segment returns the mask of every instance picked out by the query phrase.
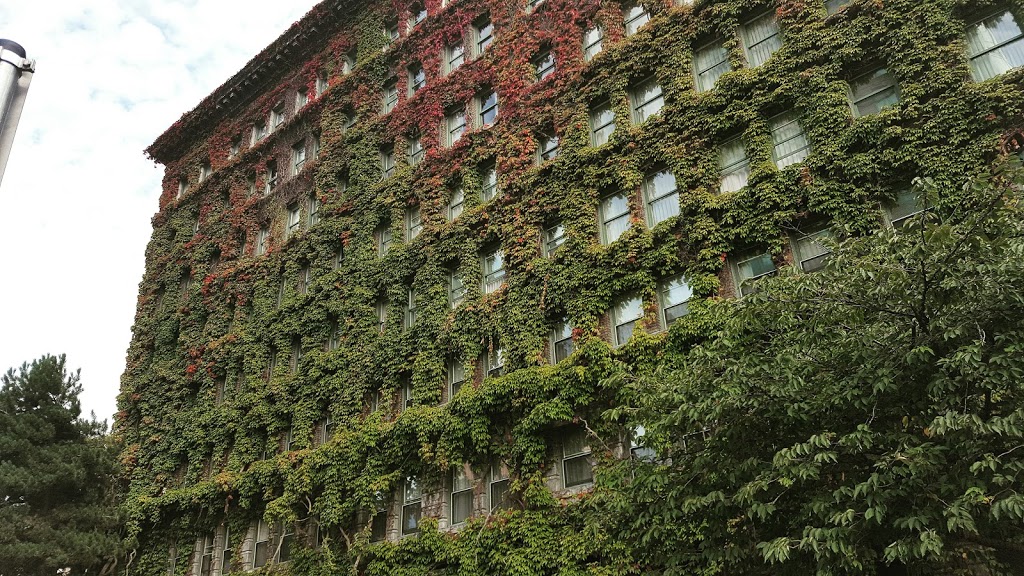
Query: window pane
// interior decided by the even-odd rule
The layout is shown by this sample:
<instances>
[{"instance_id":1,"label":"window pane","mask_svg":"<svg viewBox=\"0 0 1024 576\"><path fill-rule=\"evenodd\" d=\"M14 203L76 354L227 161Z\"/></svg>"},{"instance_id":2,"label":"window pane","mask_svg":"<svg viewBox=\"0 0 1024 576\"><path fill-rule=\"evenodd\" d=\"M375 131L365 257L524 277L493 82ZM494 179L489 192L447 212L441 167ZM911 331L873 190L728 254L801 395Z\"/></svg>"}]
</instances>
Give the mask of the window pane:
<instances>
[{"instance_id":1,"label":"window pane","mask_svg":"<svg viewBox=\"0 0 1024 576\"><path fill-rule=\"evenodd\" d=\"M773 275L776 270L775 265L770 254L764 253L739 261L736 266L738 275L737 282L740 295L747 295L755 291L753 281L759 278L766 276Z\"/></svg>"},{"instance_id":2,"label":"window pane","mask_svg":"<svg viewBox=\"0 0 1024 576\"><path fill-rule=\"evenodd\" d=\"M608 104L604 104L591 112L592 146L599 146L607 142L615 129L615 120L614 113Z\"/></svg>"},{"instance_id":3,"label":"window pane","mask_svg":"<svg viewBox=\"0 0 1024 576\"><path fill-rule=\"evenodd\" d=\"M498 104L497 101L497 93L492 92L481 99L480 108L480 117L482 126L487 126L493 123L496 117Z\"/></svg>"},{"instance_id":4,"label":"window pane","mask_svg":"<svg viewBox=\"0 0 1024 576\"><path fill-rule=\"evenodd\" d=\"M1007 12L986 19L968 28L967 33L968 55L975 81L981 81L994 77L1024 64L1024 41L1021 37L1021 31L1012 14Z\"/></svg>"},{"instance_id":5,"label":"window pane","mask_svg":"<svg viewBox=\"0 0 1024 576\"><path fill-rule=\"evenodd\" d=\"M451 524L460 524L466 521L472 515L473 501L473 491L470 489L452 493L451 508Z\"/></svg>"},{"instance_id":6,"label":"window pane","mask_svg":"<svg viewBox=\"0 0 1024 576\"><path fill-rule=\"evenodd\" d=\"M496 197L498 190L496 167L490 166L482 170L482 195L484 200L488 201Z\"/></svg>"},{"instance_id":7,"label":"window pane","mask_svg":"<svg viewBox=\"0 0 1024 576\"><path fill-rule=\"evenodd\" d=\"M799 124L796 114L788 113L770 121L772 137L774 144L774 156L777 167L781 169L801 161L807 157L809 150L809 144Z\"/></svg>"},{"instance_id":8,"label":"window pane","mask_svg":"<svg viewBox=\"0 0 1024 576\"><path fill-rule=\"evenodd\" d=\"M738 191L747 185L750 171L748 161L745 153L744 142L740 139L736 139L721 145L719 162L722 173L721 177L720 192L724 193Z\"/></svg>"},{"instance_id":9,"label":"window pane","mask_svg":"<svg viewBox=\"0 0 1024 576\"><path fill-rule=\"evenodd\" d=\"M712 90L721 75L731 70L731 66L728 60L728 52L722 44L717 44L700 49L694 56L694 63L697 79L696 85L698 93Z\"/></svg>"},{"instance_id":10,"label":"window pane","mask_svg":"<svg viewBox=\"0 0 1024 576\"><path fill-rule=\"evenodd\" d=\"M635 4L626 9L625 14L625 21L626 35L631 35L635 33L650 20L649 15L641 5Z\"/></svg>"},{"instance_id":11,"label":"window pane","mask_svg":"<svg viewBox=\"0 0 1024 576\"><path fill-rule=\"evenodd\" d=\"M407 535L417 533L419 530L419 525L421 514L421 505L418 501L417 503L403 506L402 534Z\"/></svg>"},{"instance_id":12,"label":"window pane","mask_svg":"<svg viewBox=\"0 0 1024 576\"><path fill-rule=\"evenodd\" d=\"M589 456L584 455L575 457L564 461L564 485L567 488L593 483L593 471L589 460Z\"/></svg>"},{"instance_id":13,"label":"window pane","mask_svg":"<svg viewBox=\"0 0 1024 576\"><path fill-rule=\"evenodd\" d=\"M455 220L462 212L465 199L463 189L458 189L453 192L450 202L449 209L449 220Z\"/></svg>"},{"instance_id":14,"label":"window pane","mask_svg":"<svg viewBox=\"0 0 1024 576\"><path fill-rule=\"evenodd\" d=\"M634 103L634 122L639 124L656 114L662 109L664 102L661 86L652 80L645 83L638 88L633 95Z\"/></svg>"},{"instance_id":15,"label":"window pane","mask_svg":"<svg viewBox=\"0 0 1024 576\"><path fill-rule=\"evenodd\" d=\"M589 62L597 54L602 50L603 31L600 27L596 27L587 31L584 37L584 52L585 60Z\"/></svg>"},{"instance_id":16,"label":"window pane","mask_svg":"<svg viewBox=\"0 0 1024 576\"><path fill-rule=\"evenodd\" d=\"M663 306L666 325L671 325L674 321L688 313L688 307L687 302L692 298L693 294L692 289L681 275L668 280L663 284L661 292Z\"/></svg>"},{"instance_id":17,"label":"window pane","mask_svg":"<svg viewBox=\"0 0 1024 576\"><path fill-rule=\"evenodd\" d=\"M851 85L851 94L856 115L861 116L877 113L883 108L899 103L899 95L895 80L886 69L881 69L857 79Z\"/></svg>"},{"instance_id":18,"label":"window pane","mask_svg":"<svg viewBox=\"0 0 1024 576\"><path fill-rule=\"evenodd\" d=\"M648 224L652 227L665 220L679 214L679 197L676 188L676 181L674 175L666 170L648 176L644 183L644 189L648 204Z\"/></svg>"},{"instance_id":19,"label":"window pane","mask_svg":"<svg viewBox=\"0 0 1024 576\"><path fill-rule=\"evenodd\" d=\"M544 232L544 245L545 255L549 256L559 247L564 243L564 226L560 223L552 227L548 228Z\"/></svg>"},{"instance_id":20,"label":"window pane","mask_svg":"<svg viewBox=\"0 0 1024 576\"><path fill-rule=\"evenodd\" d=\"M826 8L828 14L833 14L839 11L843 6L847 4L851 0L826 0L825 4Z\"/></svg>"},{"instance_id":21,"label":"window pane","mask_svg":"<svg viewBox=\"0 0 1024 576\"><path fill-rule=\"evenodd\" d=\"M489 493L491 510L496 510L507 509L509 505L508 499L509 479L491 481Z\"/></svg>"},{"instance_id":22,"label":"window pane","mask_svg":"<svg viewBox=\"0 0 1024 576\"><path fill-rule=\"evenodd\" d=\"M756 67L766 62L774 52L781 48L781 39L779 29L773 14L769 13L749 23L742 28L742 33L749 66Z\"/></svg>"},{"instance_id":23,"label":"window pane","mask_svg":"<svg viewBox=\"0 0 1024 576\"><path fill-rule=\"evenodd\" d=\"M801 270L805 272L812 272L821 269L826 265L831 253L830 249L820 242L821 240L831 238L832 235L829 229L826 229L804 235L797 239L795 249Z\"/></svg>"},{"instance_id":24,"label":"window pane","mask_svg":"<svg viewBox=\"0 0 1024 576\"><path fill-rule=\"evenodd\" d=\"M641 318L643 314L642 300L638 297L633 297L617 303L613 311L613 321L616 333L616 344L620 345L626 342L632 335L634 328L635 322Z\"/></svg>"},{"instance_id":25,"label":"window pane","mask_svg":"<svg viewBox=\"0 0 1024 576\"><path fill-rule=\"evenodd\" d=\"M624 232L630 228L629 211L628 200L624 195L618 194L605 198L602 203L601 212L603 223L603 239L606 244L613 242L621 236Z\"/></svg>"}]
</instances>

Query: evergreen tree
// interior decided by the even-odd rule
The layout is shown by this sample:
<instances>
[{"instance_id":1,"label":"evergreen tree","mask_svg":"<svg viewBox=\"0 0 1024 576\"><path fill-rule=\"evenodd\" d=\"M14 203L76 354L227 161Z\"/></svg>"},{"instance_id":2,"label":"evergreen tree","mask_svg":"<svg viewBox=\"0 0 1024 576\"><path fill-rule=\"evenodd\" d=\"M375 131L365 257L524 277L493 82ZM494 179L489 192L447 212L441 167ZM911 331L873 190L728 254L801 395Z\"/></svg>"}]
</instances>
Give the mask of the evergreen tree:
<instances>
[{"instance_id":1,"label":"evergreen tree","mask_svg":"<svg viewBox=\"0 0 1024 576\"><path fill-rule=\"evenodd\" d=\"M637 378L633 389L638 409L629 419L646 429L646 440L659 454L619 477L625 489L607 491L594 500L594 508L621 537L641 544L636 550L654 574L802 575L878 574L1020 574L1024 563L1024 213L1021 200L1024 178L1002 174L960 190L941 190L927 181L916 187L922 198L945 198L901 229L850 239L838 246L827 269L811 275L784 271L744 300L718 302L672 329L665 367L655 375Z\"/></svg>"},{"instance_id":2,"label":"evergreen tree","mask_svg":"<svg viewBox=\"0 0 1024 576\"><path fill-rule=\"evenodd\" d=\"M105 433L106 423L81 417L79 372L68 374L64 358L47 355L17 370L11 369L3 376L0 391L0 576L56 575L60 571L65 574L101 574L106 566L109 571L118 548L118 515L114 495L117 450Z\"/></svg>"}]
</instances>

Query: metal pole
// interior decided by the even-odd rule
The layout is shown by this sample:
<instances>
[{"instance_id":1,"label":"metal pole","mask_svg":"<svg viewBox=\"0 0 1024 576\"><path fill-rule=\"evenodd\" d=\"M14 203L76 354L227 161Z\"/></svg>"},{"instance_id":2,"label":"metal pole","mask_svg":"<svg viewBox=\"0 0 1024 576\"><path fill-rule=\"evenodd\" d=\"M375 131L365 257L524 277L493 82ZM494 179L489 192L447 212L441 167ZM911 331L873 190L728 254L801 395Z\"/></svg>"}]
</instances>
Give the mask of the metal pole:
<instances>
[{"instance_id":1,"label":"metal pole","mask_svg":"<svg viewBox=\"0 0 1024 576\"><path fill-rule=\"evenodd\" d=\"M26 97L35 69L35 61L27 59L25 49L14 41L0 39L0 183L4 174Z\"/></svg>"}]
</instances>

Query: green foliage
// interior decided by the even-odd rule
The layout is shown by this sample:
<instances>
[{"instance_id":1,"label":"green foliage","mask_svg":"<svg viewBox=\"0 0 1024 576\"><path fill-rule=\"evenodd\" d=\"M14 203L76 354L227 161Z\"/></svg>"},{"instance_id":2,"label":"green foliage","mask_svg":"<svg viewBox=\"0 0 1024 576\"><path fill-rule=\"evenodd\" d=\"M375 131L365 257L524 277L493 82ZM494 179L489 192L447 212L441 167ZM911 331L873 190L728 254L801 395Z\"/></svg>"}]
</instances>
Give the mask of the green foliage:
<instances>
[{"instance_id":1,"label":"green foliage","mask_svg":"<svg viewBox=\"0 0 1024 576\"><path fill-rule=\"evenodd\" d=\"M81 418L79 373L67 373L64 355L43 357L3 375L0 395L0 527L0 571L6 576L54 575L60 569L70 568L74 574L103 573L115 567L120 547L118 507L115 501L117 446L105 435L106 423Z\"/></svg>"},{"instance_id":2,"label":"green foliage","mask_svg":"<svg viewBox=\"0 0 1024 576\"><path fill-rule=\"evenodd\" d=\"M1024 467L1024 214L1021 175L999 174L994 184L981 180L958 192L924 181L917 187L922 196L950 198L950 208L934 208L902 229L846 240L838 247L827 269L817 274L787 274L760 285L760 292L741 301L725 301L704 313L719 316L720 328L701 344L680 351L672 369L640 378L633 388L640 408L634 419L647 428L649 442L660 449L661 462L639 465L629 498L639 509L639 521L619 529L650 543L649 559L668 566L719 566L724 574L874 574L876 566L900 564L919 574L948 574L994 558L1012 562L1024 549L1021 490ZM676 525L701 525L696 535L679 534Z\"/></svg>"}]
</instances>

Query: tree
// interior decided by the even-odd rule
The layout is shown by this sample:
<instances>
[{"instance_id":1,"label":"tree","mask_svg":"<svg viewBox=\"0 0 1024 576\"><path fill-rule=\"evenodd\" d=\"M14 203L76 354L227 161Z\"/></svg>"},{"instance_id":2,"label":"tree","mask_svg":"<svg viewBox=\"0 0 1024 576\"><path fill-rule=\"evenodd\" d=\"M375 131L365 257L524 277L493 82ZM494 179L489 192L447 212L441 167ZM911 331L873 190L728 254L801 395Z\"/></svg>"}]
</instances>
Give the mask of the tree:
<instances>
[{"instance_id":1,"label":"tree","mask_svg":"<svg viewBox=\"0 0 1024 576\"><path fill-rule=\"evenodd\" d=\"M17 372L12 368L2 377L0 391L0 573L4 576L53 575L70 568L70 574L101 574L117 552L119 519L114 496L117 449L104 434L107 423L81 418L79 373L68 374L64 357L47 356L21 366Z\"/></svg>"},{"instance_id":2,"label":"tree","mask_svg":"<svg viewBox=\"0 0 1024 576\"><path fill-rule=\"evenodd\" d=\"M632 384L637 410L629 417L647 430L646 441L659 452L654 461L639 464L628 478L630 490L613 490L594 501L597 506L634 506L629 523L617 519L612 528L642 544L637 550L656 574L793 574L1019 574L1024 560L1024 223L1020 192L1024 178L1001 170L992 179L943 193L943 201L899 229L846 240L836 247L828 269L814 274L783 272L747 299L715 303L686 321L719 327L712 336L700 342L682 325L670 334L667 367ZM939 198L937 185L925 180L914 187L924 198Z\"/></svg>"}]
</instances>

